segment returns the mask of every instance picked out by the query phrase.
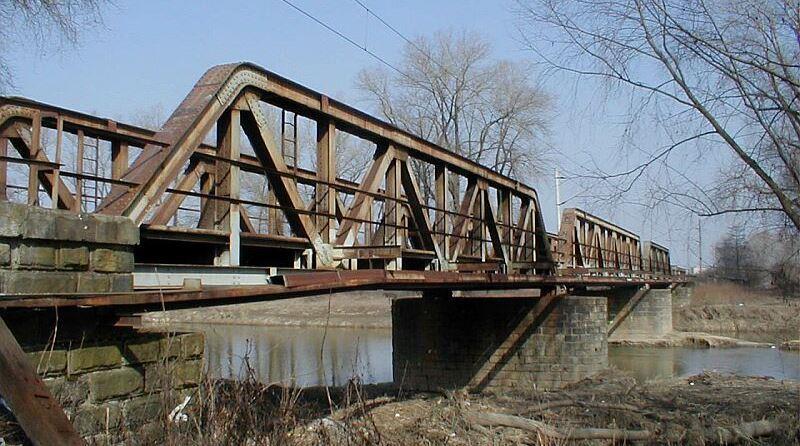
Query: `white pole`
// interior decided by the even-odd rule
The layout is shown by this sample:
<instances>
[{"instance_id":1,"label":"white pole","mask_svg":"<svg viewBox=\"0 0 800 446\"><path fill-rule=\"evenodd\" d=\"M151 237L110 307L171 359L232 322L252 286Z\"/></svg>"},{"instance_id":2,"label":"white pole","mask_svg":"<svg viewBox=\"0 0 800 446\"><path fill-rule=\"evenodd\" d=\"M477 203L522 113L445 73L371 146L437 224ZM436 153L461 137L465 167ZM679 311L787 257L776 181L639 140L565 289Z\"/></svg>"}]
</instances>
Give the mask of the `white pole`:
<instances>
[{"instance_id":1,"label":"white pole","mask_svg":"<svg viewBox=\"0 0 800 446\"><path fill-rule=\"evenodd\" d=\"M561 217L561 203L560 188L560 184L561 178L559 174L558 167L555 170L555 182L556 200L557 222L557 228L560 233Z\"/></svg>"},{"instance_id":2,"label":"white pole","mask_svg":"<svg viewBox=\"0 0 800 446\"><path fill-rule=\"evenodd\" d=\"M702 244L702 238L701 219L702 218L698 217L698 274L702 273L703 269L702 250L703 249Z\"/></svg>"}]
</instances>

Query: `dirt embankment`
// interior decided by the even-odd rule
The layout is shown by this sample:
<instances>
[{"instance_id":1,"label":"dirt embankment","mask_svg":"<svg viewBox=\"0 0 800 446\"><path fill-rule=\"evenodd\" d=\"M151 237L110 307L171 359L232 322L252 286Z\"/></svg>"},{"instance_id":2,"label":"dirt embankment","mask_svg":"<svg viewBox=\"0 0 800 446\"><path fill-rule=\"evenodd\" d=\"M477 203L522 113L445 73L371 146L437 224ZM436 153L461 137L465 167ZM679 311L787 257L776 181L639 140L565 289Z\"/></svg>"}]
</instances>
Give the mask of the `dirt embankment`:
<instances>
[{"instance_id":1,"label":"dirt embankment","mask_svg":"<svg viewBox=\"0 0 800 446\"><path fill-rule=\"evenodd\" d=\"M789 350L800 351L800 340L789 340L791 341L786 341L781 344L780 348L784 350Z\"/></svg>"},{"instance_id":2,"label":"dirt embankment","mask_svg":"<svg viewBox=\"0 0 800 446\"><path fill-rule=\"evenodd\" d=\"M762 348L769 348L776 345L770 342L756 342L701 332L690 332L674 331L672 332L655 338L641 337L618 339L610 339L608 344L625 346L646 347L686 347L709 348L755 347Z\"/></svg>"},{"instance_id":3,"label":"dirt embankment","mask_svg":"<svg viewBox=\"0 0 800 446\"><path fill-rule=\"evenodd\" d=\"M688 332L731 333L783 333L787 336L796 338L800 337L800 299L783 300L764 292L756 292L732 284L702 283L695 288L691 302L682 307L673 306L673 325L676 330Z\"/></svg>"}]
</instances>

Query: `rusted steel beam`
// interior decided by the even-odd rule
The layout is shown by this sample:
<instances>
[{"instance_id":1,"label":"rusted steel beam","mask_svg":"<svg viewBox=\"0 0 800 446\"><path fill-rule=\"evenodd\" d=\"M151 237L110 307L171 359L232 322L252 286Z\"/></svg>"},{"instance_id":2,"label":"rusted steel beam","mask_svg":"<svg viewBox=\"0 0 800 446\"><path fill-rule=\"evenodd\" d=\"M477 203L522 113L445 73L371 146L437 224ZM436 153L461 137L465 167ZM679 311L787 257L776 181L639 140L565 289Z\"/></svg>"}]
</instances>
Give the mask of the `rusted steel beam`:
<instances>
[{"instance_id":1,"label":"rusted steel beam","mask_svg":"<svg viewBox=\"0 0 800 446\"><path fill-rule=\"evenodd\" d=\"M317 137L315 203L315 208L318 214L316 225L324 243L333 243L336 236L336 218L335 220L337 191L329 185L336 180L336 130L334 122L328 119L317 122Z\"/></svg>"},{"instance_id":2,"label":"rusted steel beam","mask_svg":"<svg viewBox=\"0 0 800 446\"><path fill-rule=\"evenodd\" d=\"M394 147L387 145L383 146L379 145L373 157L373 161L362 182L358 192L356 192L353 201L346 214L344 222L339 227L336 240L337 245L353 245L360 226L372 205L374 199L372 193L376 192L385 176L390 164L395 158Z\"/></svg>"},{"instance_id":3,"label":"rusted steel beam","mask_svg":"<svg viewBox=\"0 0 800 446\"><path fill-rule=\"evenodd\" d=\"M256 153L263 165L284 174L288 174L289 170L279 149L273 145L274 137L260 108L257 97L253 95L246 95L246 101L249 108L243 117L242 126ZM306 206L299 194L296 184L286 175L274 176L267 174L279 202L282 206L297 210L304 210ZM286 213L294 232L301 236L307 237L312 242L320 238L314 222L307 213Z\"/></svg>"},{"instance_id":4,"label":"rusted steel beam","mask_svg":"<svg viewBox=\"0 0 800 446\"><path fill-rule=\"evenodd\" d=\"M67 186L59 176L54 173L59 169L59 164L50 162L44 150L36 149L35 144L40 138L35 137L36 133L33 128L29 137L19 123L8 129L14 136L9 139L12 145L23 159L32 161L29 165L31 174L36 173L36 181L31 180L29 174L29 202L38 203L38 190L35 197L30 195L31 187L39 188L40 183L53 200L52 192L57 192L58 199L53 201L58 203L59 208L70 209L75 205L74 199ZM58 187L53 186L55 182L59 183Z\"/></svg>"},{"instance_id":5,"label":"rusted steel beam","mask_svg":"<svg viewBox=\"0 0 800 446\"><path fill-rule=\"evenodd\" d=\"M76 171L78 174L82 174L84 170L84 162L83 164L85 149L85 135L84 130L78 129L76 133L77 144L76 151ZM77 214L83 210L83 179L80 177L76 177L75 182L75 193L74 200L70 209Z\"/></svg>"},{"instance_id":6,"label":"rusted steel beam","mask_svg":"<svg viewBox=\"0 0 800 446\"><path fill-rule=\"evenodd\" d=\"M490 237L493 248L493 256L502 258L503 262L507 269L511 269L511 261L503 241L503 237L500 230L498 229L497 220L494 215L488 194L484 194L484 207L486 215L486 224Z\"/></svg>"},{"instance_id":7,"label":"rusted steel beam","mask_svg":"<svg viewBox=\"0 0 800 446\"><path fill-rule=\"evenodd\" d=\"M137 192L124 191L124 196L114 192L109 198L107 207L112 214L116 210L139 221L152 204L152 199L164 190L164 176L169 177L175 175L175 169L186 161L186 156L199 145L198 137L207 133L212 122L217 119L222 108L226 107L246 88L269 94L273 101L282 103L285 107L317 119L326 118L333 120L338 127L375 142L387 142L405 147L417 157L446 163L456 172L464 175L479 176L494 186L508 188L520 194L535 197L534 190L478 164L345 105L326 98L322 95L251 64L231 64L214 67L205 74L157 135L158 139L165 141L171 146L169 150L151 145L145 147L142 154L129 169L131 179L144 185ZM160 172L148 176L145 172Z\"/></svg>"},{"instance_id":8,"label":"rusted steel beam","mask_svg":"<svg viewBox=\"0 0 800 446\"><path fill-rule=\"evenodd\" d=\"M453 225L453 229L454 235L457 239L452 247L453 251L450 255L450 261L455 262L457 261L467 242L467 236L469 233L470 225L474 220L474 208L480 192L477 179L469 179L466 190L459 209L459 214Z\"/></svg>"},{"instance_id":9,"label":"rusted steel beam","mask_svg":"<svg viewBox=\"0 0 800 446\"><path fill-rule=\"evenodd\" d=\"M385 179L386 190L389 197L384 203L384 244L389 245L405 246L405 240L404 233L402 229L403 224L402 207L398 202L401 194L401 168L399 159L395 158L389 162L386 170ZM402 259L399 255L398 257L388 262L386 268L392 270L398 270L402 269Z\"/></svg>"},{"instance_id":10,"label":"rusted steel beam","mask_svg":"<svg viewBox=\"0 0 800 446\"><path fill-rule=\"evenodd\" d=\"M408 157L433 163L439 172L450 172L481 183L483 191L493 186L508 196L517 195L535 201L535 191L475 163L397 129L250 64L233 64L213 68L204 75L160 131L156 132L27 101L16 102L0 99L0 128L15 120L31 126L39 118L42 125L51 127L61 122L64 130L78 134L80 141L84 137L103 138L111 142L113 163L111 178L88 179L111 185L111 193L103 199L97 210L102 213L127 215L141 224L166 193L176 194L170 186L189 160L205 159L215 163L267 175L272 183L310 184L318 191L336 189L327 208L302 206L298 203L266 203L271 213L297 214L293 219L327 223L329 240L333 221L340 220L336 243L344 248L356 244L356 235L361 224L368 223L367 240L372 238L372 229L371 204L377 199L396 211L382 227L383 234L410 240L413 247L440 249L439 265L446 267L446 257L452 253L449 234L442 234L440 243L429 244L429 238L436 235L420 216L432 209L445 225L441 232L447 232L446 196L440 207L430 207L427 203L409 204L407 189L413 189L407 184L381 192L380 184L370 184L386 174L370 176L360 184L335 179L335 168L326 174L306 171L293 166L291 171L273 168L256 157L232 158L201 142L225 111L237 108L257 114L263 102L278 106L287 111L301 114L316 122L320 130L318 150L327 145L317 165L325 167L324 155L331 161L336 158L332 135L336 127L375 143L380 147L392 146L395 152L404 154L401 163ZM459 225L455 243L462 245L456 250L471 249L486 257L486 228L488 224L485 198L474 204L480 215L449 213L468 222L467 226ZM201 196L200 228L212 228L208 211L212 204L218 207L241 207L242 201L218 195L216 191L204 189L199 194L179 187L178 194ZM350 210L345 213L339 203L338 191L357 195ZM142 147L141 153L129 167L125 155L127 146ZM332 241L311 236L311 244L318 253L322 243ZM83 173L64 172L78 183L87 178ZM205 185L225 180L221 174L206 177ZM164 213L156 211L157 218L149 223L165 223ZM270 187L270 194L281 193L280 188ZM279 227L273 224L272 234L280 234ZM82 202L79 193L75 203Z\"/></svg>"},{"instance_id":11,"label":"rusted steel beam","mask_svg":"<svg viewBox=\"0 0 800 446\"><path fill-rule=\"evenodd\" d=\"M116 140L112 142L112 150L111 154L112 164L112 179L121 179L128 167L129 163L129 147L127 142Z\"/></svg>"},{"instance_id":12,"label":"rusted steel beam","mask_svg":"<svg viewBox=\"0 0 800 446\"><path fill-rule=\"evenodd\" d=\"M95 116L25 98L15 97L0 97L0 129L6 122L20 119L30 121L33 110L37 110L45 117L45 124L47 124L47 117L62 116L64 120L64 127L66 131L75 132L80 128L97 136L107 139L122 139L132 145L139 146L146 144L152 144L167 145L164 141L158 140L155 131L123 123L117 123L109 119Z\"/></svg>"},{"instance_id":13,"label":"rusted steel beam","mask_svg":"<svg viewBox=\"0 0 800 446\"><path fill-rule=\"evenodd\" d=\"M217 265L236 266L240 265L240 236L241 228L240 203L236 200L240 199L240 168L235 163L240 157L241 112L239 108L232 108L223 112L217 123L217 142L218 152L221 157L231 159L234 163L226 164L222 162L217 163L215 173L217 181L214 193L231 201L226 202L217 201L215 206L216 212L215 223L229 235L228 245L215 256L215 261Z\"/></svg>"},{"instance_id":14,"label":"rusted steel beam","mask_svg":"<svg viewBox=\"0 0 800 446\"><path fill-rule=\"evenodd\" d=\"M157 209L150 221L151 225L166 225L175 214L187 195L176 192L172 192L168 197ZM175 188L177 191L188 192L200 181L201 177L206 171L206 167L203 163L192 161L185 172L178 180Z\"/></svg>"},{"instance_id":15,"label":"rusted steel beam","mask_svg":"<svg viewBox=\"0 0 800 446\"><path fill-rule=\"evenodd\" d=\"M102 213L128 216L140 224L151 208L157 204L158 198L168 188L170 181L176 177L180 169L214 126L224 110L232 104L241 89L231 92L221 91L228 71L223 67L215 67L208 71L199 81L155 136L158 140L167 145L149 144L144 146L141 153L128 168L122 179L141 185L136 188L112 187L111 191L101 204L99 209Z\"/></svg>"},{"instance_id":16,"label":"rusted steel beam","mask_svg":"<svg viewBox=\"0 0 800 446\"><path fill-rule=\"evenodd\" d=\"M62 154L63 138L63 118L57 116L56 133L57 131L56 142L55 158L54 162L57 167L53 171L50 191L51 203L53 209L58 209L61 203L58 198L53 199L53 197L60 197L60 188L61 184L60 175L60 170ZM65 202L64 208L68 208Z\"/></svg>"},{"instance_id":17,"label":"rusted steel beam","mask_svg":"<svg viewBox=\"0 0 800 446\"><path fill-rule=\"evenodd\" d=\"M434 238L430 221L428 215L422 202L422 195L412 169L407 161L401 162L401 169L403 188L408 198L410 208L413 218L420 233L420 238L425 249L433 251L439 264L441 269L447 269L447 262L442 249Z\"/></svg>"},{"instance_id":18,"label":"rusted steel beam","mask_svg":"<svg viewBox=\"0 0 800 446\"><path fill-rule=\"evenodd\" d=\"M535 261L537 265L543 264L548 265L542 268L536 267L534 272L538 274L546 273L549 274L555 274L557 265L553 254L553 250L551 246L551 242L545 228L544 221L538 198L534 197L533 201L534 209L533 215L534 235L536 237L535 248Z\"/></svg>"},{"instance_id":19,"label":"rusted steel beam","mask_svg":"<svg viewBox=\"0 0 800 446\"><path fill-rule=\"evenodd\" d=\"M8 147L8 138L4 136L0 136L0 200L8 200L7 191L7 181L8 173L7 162L5 159L8 155L7 151Z\"/></svg>"},{"instance_id":20,"label":"rusted steel beam","mask_svg":"<svg viewBox=\"0 0 800 446\"><path fill-rule=\"evenodd\" d=\"M7 137L12 137L10 127L21 119L29 126L32 122L30 117L37 111L43 115L43 126L55 128L55 120L52 116L60 117L64 124L64 131L77 135L79 132L110 141L114 144L126 144L130 146L142 147L149 144L166 148L170 143L160 139L155 131L122 123L117 123L109 119L92 116L79 112L34 101L24 98L14 98L0 97L0 129L6 129L3 133ZM242 154L239 164L244 171L262 173L264 168L255 156ZM298 168L293 173L299 181L308 184L317 184L316 173L306 169ZM192 156L210 158L216 158L216 147L204 143L199 145ZM341 178L337 178L331 183L341 187L353 189L358 187L357 183ZM123 166L121 160L117 166ZM131 184L139 183L125 182Z\"/></svg>"},{"instance_id":21,"label":"rusted steel beam","mask_svg":"<svg viewBox=\"0 0 800 446\"><path fill-rule=\"evenodd\" d=\"M522 263L526 260L525 255L525 245L527 244L530 237L530 232L529 228L531 223L531 209L536 209L531 200L523 199L517 224L514 230L515 238L514 249L515 253L513 260L518 263Z\"/></svg>"},{"instance_id":22,"label":"rusted steel beam","mask_svg":"<svg viewBox=\"0 0 800 446\"><path fill-rule=\"evenodd\" d=\"M446 261L450 253L450 240L448 236L448 218L447 208L448 186L449 186L447 169L445 165L441 163L437 163L434 167L435 171L435 202L436 206L435 213L434 231L436 234L436 241Z\"/></svg>"},{"instance_id":23,"label":"rusted steel beam","mask_svg":"<svg viewBox=\"0 0 800 446\"><path fill-rule=\"evenodd\" d=\"M403 249L399 246L362 247L360 246L342 249L341 259L382 259L395 260L402 257Z\"/></svg>"},{"instance_id":24,"label":"rusted steel beam","mask_svg":"<svg viewBox=\"0 0 800 446\"><path fill-rule=\"evenodd\" d=\"M241 230L245 232L254 233L258 232L256 228L253 225L246 207L240 206L239 211L241 223Z\"/></svg>"},{"instance_id":25,"label":"rusted steel beam","mask_svg":"<svg viewBox=\"0 0 800 446\"><path fill-rule=\"evenodd\" d=\"M251 64L230 64L215 67L206 72L160 131L155 132L36 103L0 98L0 129L6 137L10 125L49 127L78 134L80 153L83 136L111 141L112 169L111 179L65 171L63 175L112 185L112 190L99 207L99 213L127 215L142 225L149 214L157 216L150 223L164 224L185 195L201 198L199 229L187 228L186 237L193 230L200 237L212 237L203 231L216 228L228 236L228 247L243 243L239 230L244 229L251 241L260 240L242 206L255 206L269 209L270 237L281 236L284 213L293 233L308 239L305 243L286 245L291 251L301 245L313 248L318 262L303 267L340 266L327 261L339 256L337 249L349 250L347 256L374 255L363 243L401 246L400 254L390 266L400 270L403 258L411 255L408 245L421 252L433 252L440 269L449 269L448 260L453 258L461 271L472 263L486 263L492 271L497 260L503 261L507 273L554 274L553 254L534 190L444 149ZM559 238L556 249L572 249L570 256L558 255L563 260L580 260L570 265L632 271L642 267L641 256L625 230L584 212L574 227L572 240ZM317 123L317 172L298 168L296 157L289 163L274 143L263 107L265 103L280 108L282 114L301 115ZM335 133L337 129L374 142L379 149L363 181L357 183L336 178ZM214 148L202 142L211 129L234 113L240 114L245 132L253 144L256 156L230 154L222 137ZM233 170L265 175L270 183L268 202L241 199L229 186ZM436 204L432 207L422 200L407 159L429 163L435 168ZM447 197L448 173L465 178L469 185L458 210L451 212ZM189 163L215 164L200 176L201 190L196 193L185 177L174 190L170 187ZM646 268L662 274L670 271L668 251L654 247ZM142 147L141 154L128 166L124 147ZM313 186L313 198L306 204L296 184ZM378 222L372 214L375 201L382 203L387 214ZM511 220L517 200L523 205L516 226ZM59 166L35 165L43 172L59 172ZM339 193L354 197L346 210ZM63 206L79 209L80 187L72 205ZM497 194L497 211L489 201L490 192ZM51 193L60 196L61 185L55 183ZM218 224L238 209L240 218L230 218ZM358 263L347 261L340 265L355 268ZM430 210L436 215L433 224L427 220ZM273 243L275 239L263 238L264 243ZM172 194L165 203L163 193ZM222 216L213 209L228 211Z\"/></svg>"},{"instance_id":26,"label":"rusted steel beam","mask_svg":"<svg viewBox=\"0 0 800 446\"><path fill-rule=\"evenodd\" d=\"M669 253L669 249L651 241L647 241L643 243L642 250L642 258L643 268L649 271L667 274L671 274L671 269Z\"/></svg>"},{"instance_id":27,"label":"rusted steel beam","mask_svg":"<svg viewBox=\"0 0 800 446\"><path fill-rule=\"evenodd\" d=\"M640 238L634 233L579 209L570 208L565 210L562 216L559 247L561 260L566 267L578 267L620 269L635 271L641 269Z\"/></svg>"},{"instance_id":28,"label":"rusted steel beam","mask_svg":"<svg viewBox=\"0 0 800 446\"><path fill-rule=\"evenodd\" d=\"M654 287L667 287L671 284L686 282L686 277L674 276L613 277L609 276L554 276L523 274L507 274L492 272L424 271L409 271L362 270L352 271L338 270L329 272L321 271L284 275L275 278L276 285L224 287L211 287L198 290L156 291L140 291L128 293L115 293L59 295L0 296L0 308L25 308L83 306L108 306L119 307L188 304L192 306L267 300L359 289L388 289L407 290L450 289L455 290L539 288L561 286L571 287L596 286L623 287L650 285Z\"/></svg>"},{"instance_id":29,"label":"rusted steel beam","mask_svg":"<svg viewBox=\"0 0 800 446\"><path fill-rule=\"evenodd\" d=\"M38 446L60 445L73 446L84 445L83 441L70 422L59 403L54 399L32 365L28 356L22 349L2 318L0 318L0 378L0 393L32 443Z\"/></svg>"},{"instance_id":30,"label":"rusted steel beam","mask_svg":"<svg viewBox=\"0 0 800 446\"><path fill-rule=\"evenodd\" d=\"M33 159L39 159L45 155L41 147L41 134L42 130L41 119L41 114L36 114L33 118L30 141L28 145L28 158ZM29 166L29 177L27 193L27 202L29 206L38 206L39 202L39 197L38 197L40 181L39 179L40 167L34 163Z\"/></svg>"}]
</instances>

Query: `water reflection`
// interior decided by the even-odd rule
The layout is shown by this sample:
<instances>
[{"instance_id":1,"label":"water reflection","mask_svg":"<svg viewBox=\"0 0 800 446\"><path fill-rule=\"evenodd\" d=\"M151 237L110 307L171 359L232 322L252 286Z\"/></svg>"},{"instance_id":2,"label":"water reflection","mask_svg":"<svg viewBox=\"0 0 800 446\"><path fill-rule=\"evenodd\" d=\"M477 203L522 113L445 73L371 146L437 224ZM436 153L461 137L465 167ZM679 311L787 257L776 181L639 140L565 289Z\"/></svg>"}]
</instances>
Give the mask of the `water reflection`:
<instances>
[{"instance_id":1,"label":"water reflection","mask_svg":"<svg viewBox=\"0 0 800 446\"><path fill-rule=\"evenodd\" d=\"M353 376L359 376L364 383L392 382L392 348L391 329L324 328L318 327L278 327L202 324L184 324L173 328L184 330L205 332L206 338L206 364L212 376L224 378L240 378L247 368L242 366L247 362L261 382L287 382L294 378L299 386L342 385ZM800 354L765 348L701 349L683 348L650 348L611 346L609 350L609 364L619 369L629 371L639 380L688 376L708 371L713 371L758 376L769 376L779 379L800 380Z\"/></svg>"},{"instance_id":2,"label":"water reflection","mask_svg":"<svg viewBox=\"0 0 800 446\"><path fill-rule=\"evenodd\" d=\"M283 327L199 324L182 324L175 329L205 332L206 339L206 365L212 376L222 378L240 378L251 368L259 381L267 383L295 381L298 386L343 385L353 376L359 376L364 383L388 382L392 381L391 329L370 329L303 327Z\"/></svg>"},{"instance_id":3,"label":"water reflection","mask_svg":"<svg viewBox=\"0 0 800 446\"><path fill-rule=\"evenodd\" d=\"M681 348L646 348L615 346L609 348L609 364L619 369L629 371L639 380L689 376L709 371L755 376L768 376L778 379L800 380L800 353L768 348L723 348L703 349Z\"/></svg>"}]
</instances>

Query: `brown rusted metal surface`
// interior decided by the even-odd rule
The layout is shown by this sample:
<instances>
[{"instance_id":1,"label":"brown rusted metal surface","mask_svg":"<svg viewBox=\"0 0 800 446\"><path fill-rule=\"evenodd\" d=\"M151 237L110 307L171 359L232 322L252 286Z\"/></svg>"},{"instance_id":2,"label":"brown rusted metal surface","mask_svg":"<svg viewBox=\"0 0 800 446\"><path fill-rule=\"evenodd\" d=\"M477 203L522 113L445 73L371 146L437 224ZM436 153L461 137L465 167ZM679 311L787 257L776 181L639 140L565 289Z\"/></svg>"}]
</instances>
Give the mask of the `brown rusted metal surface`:
<instances>
[{"instance_id":1,"label":"brown rusted metal surface","mask_svg":"<svg viewBox=\"0 0 800 446\"><path fill-rule=\"evenodd\" d=\"M625 286L648 285L655 287L665 287L672 283L682 283L687 279L674 276L643 274L631 277L573 275L569 276L543 276L523 274L483 273L465 273L434 271L405 271L360 270L356 271L328 271L287 274L275 279L282 284L251 286L223 286L189 290L142 291L126 293L105 293L93 294L8 296L0 297L0 309L19 308L88 306L93 307L121 307L184 304L199 306L223 303L249 302L255 300L270 300L359 289L410 290L438 290L445 291L460 290L603 286L616 287Z\"/></svg>"},{"instance_id":2,"label":"brown rusted metal surface","mask_svg":"<svg viewBox=\"0 0 800 446\"><path fill-rule=\"evenodd\" d=\"M31 363L29 357L22 349L2 318L0 320L0 393L10 407L16 418L32 443L38 446L60 445L69 446L84 445L83 441L74 428L58 402L51 394Z\"/></svg>"},{"instance_id":3,"label":"brown rusted metal surface","mask_svg":"<svg viewBox=\"0 0 800 446\"><path fill-rule=\"evenodd\" d=\"M667 275L672 274L668 249L651 241L642 242L637 234L580 209L570 208L563 212L558 238L554 239L556 247L554 257L564 272L623 273L642 271Z\"/></svg>"}]
</instances>

